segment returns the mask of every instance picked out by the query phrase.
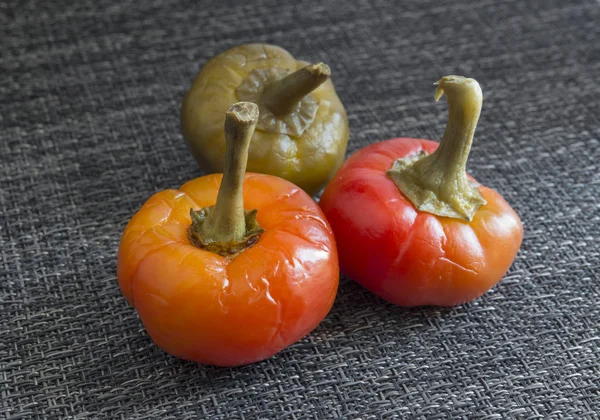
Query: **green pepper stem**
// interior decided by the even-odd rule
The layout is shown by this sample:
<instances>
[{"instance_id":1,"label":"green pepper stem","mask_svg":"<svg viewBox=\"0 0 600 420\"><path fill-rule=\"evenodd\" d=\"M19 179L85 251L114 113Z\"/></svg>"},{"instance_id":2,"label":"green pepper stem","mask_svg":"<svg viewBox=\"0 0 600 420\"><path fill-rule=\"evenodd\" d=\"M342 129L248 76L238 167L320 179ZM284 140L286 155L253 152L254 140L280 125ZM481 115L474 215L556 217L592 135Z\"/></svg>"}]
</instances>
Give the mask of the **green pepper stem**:
<instances>
[{"instance_id":1,"label":"green pepper stem","mask_svg":"<svg viewBox=\"0 0 600 420\"><path fill-rule=\"evenodd\" d=\"M247 165L249 145L258 119L259 112L256 104L249 102L240 102L231 106L226 112L225 129L226 147L227 151L224 172L215 207L208 216L206 221L202 226L203 235L215 242L224 242L239 241L244 238L246 231L246 225L243 201L242 188Z\"/></svg>"},{"instance_id":2,"label":"green pepper stem","mask_svg":"<svg viewBox=\"0 0 600 420\"><path fill-rule=\"evenodd\" d=\"M288 114L295 110L298 104L305 96L309 94L329 79L331 72L329 66L323 63L309 65L300 69L277 81L266 87L261 96L261 101L274 115L279 116Z\"/></svg>"},{"instance_id":3,"label":"green pepper stem","mask_svg":"<svg viewBox=\"0 0 600 420\"><path fill-rule=\"evenodd\" d=\"M457 218L470 221L477 210L485 201L479 192L478 187L469 181L466 175L466 166L482 105L482 91L477 81L459 76L446 76L436 83L435 98L437 102L445 92L448 103L448 123L438 148L430 155L424 154L398 159L388 174L400 189L413 203L417 209L441 216Z\"/></svg>"},{"instance_id":4,"label":"green pepper stem","mask_svg":"<svg viewBox=\"0 0 600 420\"><path fill-rule=\"evenodd\" d=\"M462 78L455 76L447 76L436 83L437 87L435 94L436 103L446 93L448 105L448 122L438 148L429 158L433 167L443 169L445 174L445 182L451 182L455 180L461 183L466 183L466 165L471 148L482 105L482 92L480 86L475 80Z\"/></svg>"}]
</instances>

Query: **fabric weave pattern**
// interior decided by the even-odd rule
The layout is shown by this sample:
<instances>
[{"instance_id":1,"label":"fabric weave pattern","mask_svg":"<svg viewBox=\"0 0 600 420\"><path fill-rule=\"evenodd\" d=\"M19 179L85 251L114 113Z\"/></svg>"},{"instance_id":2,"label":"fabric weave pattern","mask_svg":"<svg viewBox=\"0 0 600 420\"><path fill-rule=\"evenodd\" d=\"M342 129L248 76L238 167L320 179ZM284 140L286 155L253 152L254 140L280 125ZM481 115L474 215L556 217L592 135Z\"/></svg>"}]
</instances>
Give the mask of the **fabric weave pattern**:
<instances>
[{"instance_id":1,"label":"fabric weave pattern","mask_svg":"<svg viewBox=\"0 0 600 420\"><path fill-rule=\"evenodd\" d=\"M167 419L478 418L600 419L600 60L600 2L593 0L472 1L390 0L217 2L104 0L58 1L0 1L0 418L13 419ZM525 238L516 262L502 282L480 300L455 308L401 309L385 303L344 277L332 312L312 334L268 361L235 369L207 367L169 357L152 344L134 311L121 296L116 279L116 254L121 234L130 216L157 190L176 187L201 174L181 137L178 117L181 100L201 66L216 53L245 42L268 42L283 46L300 59L327 62L351 123L350 153L370 143L398 136L440 139L446 120L446 104L433 102L433 82L450 73L476 78L484 90L484 103L468 171L482 183L500 191L524 220Z\"/></svg>"}]
</instances>

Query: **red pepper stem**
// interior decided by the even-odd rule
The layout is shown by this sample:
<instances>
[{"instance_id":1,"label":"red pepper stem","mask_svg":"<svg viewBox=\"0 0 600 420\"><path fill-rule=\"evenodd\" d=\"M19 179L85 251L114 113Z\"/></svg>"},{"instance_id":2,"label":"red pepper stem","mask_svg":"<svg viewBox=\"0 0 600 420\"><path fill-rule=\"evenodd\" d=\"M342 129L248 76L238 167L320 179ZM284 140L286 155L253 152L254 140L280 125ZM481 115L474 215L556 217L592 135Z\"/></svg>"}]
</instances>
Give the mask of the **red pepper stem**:
<instances>
[{"instance_id":1,"label":"red pepper stem","mask_svg":"<svg viewBox=\"0 0 600 420\"><path fill-rule=\"evenodd\" d=\"M466 181L466 167L482 105L482 94L479 84L471 79L470 85L448 83L448 76L437 83L437 88L434 96L437 102L447 90L448 114L448 121L438 149L431 155L432 165L444 167L447 179Z\"/></svg>"},{"instance_id":2,"label":"red pepper stem","mask_svg":"<svg viewBox=\"0 0 600 420\"><path fill-rule=\"evenodd\" d=\"M456 218L470 221L479 207L486 203L477 186L466 177L466 165L482 105L482 91L477 81L459 76L446 76L436 83L437 87L435 95L436 102L445 92L448 100L448 124L438 147L430 156L423 152L419 155L398 159L387 173L418 210L446 217Z\"/></svg>"},{"instance_id":3,"label":"red pepper stem","mask_svg":"<svg viewBox=\"0 0 600 420\"><path fill-rule=\"evenodd\" d=\"M265 88L261 97L261 102L276 116L286 115L294 111L301 100L329 79L331 74L330 67L323 63L319 63L306 66L273 83Z\"/></svg>"}]
</instances>

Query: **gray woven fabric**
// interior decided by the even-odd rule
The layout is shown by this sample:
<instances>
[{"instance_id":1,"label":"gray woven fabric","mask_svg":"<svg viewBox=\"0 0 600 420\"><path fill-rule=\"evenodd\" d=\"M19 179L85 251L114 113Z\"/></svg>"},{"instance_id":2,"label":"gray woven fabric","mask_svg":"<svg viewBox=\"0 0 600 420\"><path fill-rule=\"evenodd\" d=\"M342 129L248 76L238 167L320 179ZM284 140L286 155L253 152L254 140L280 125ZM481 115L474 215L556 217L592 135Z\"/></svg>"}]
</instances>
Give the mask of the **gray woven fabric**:
<instances>
[{"instance_id":1,"label":"gray woven fabric","mask_svg":"<svg viewBox=\"0 0 600 420\"><path fill-rule=\"evenodd\" d=\"M83 0L78 2L17 0L0 2L0 419L102 418L117 419L276 418L600 418L600 176L600 3L594 0L412 1L401 2L377 0L282 2L270 0L255 5L227 2ZM210 57L234 45L253 41L277 43L303 59L330 63L342 101L347 105L352 132L349 153L373 141L399 136L439 139L446 121L446 104L434 104L432 83L447 73L476 77L484 89L484 107L468 170L479 180L499 190L523 218L526 232L521 252L505 279L482 299L454 309L426 308L407 310L387 304L343 277L335 305L326 320L309 336L265 362L234 369L208 367L170 357L152 345L135 312L120 295L116 279L116 251L127 220L151 194L201 175L179 134L179 104L198 70Z\"/></svg>"}]
</instances>

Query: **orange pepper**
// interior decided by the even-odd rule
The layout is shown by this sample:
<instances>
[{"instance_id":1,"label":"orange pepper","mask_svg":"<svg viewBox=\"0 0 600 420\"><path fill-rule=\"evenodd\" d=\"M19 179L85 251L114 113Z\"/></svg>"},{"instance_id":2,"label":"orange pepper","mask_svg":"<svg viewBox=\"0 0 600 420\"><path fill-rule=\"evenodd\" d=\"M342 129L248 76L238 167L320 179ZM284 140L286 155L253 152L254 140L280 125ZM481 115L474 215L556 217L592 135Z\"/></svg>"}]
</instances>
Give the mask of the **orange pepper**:
<instances>
[{"instance_id":1,"label":"orange pepper","mask_svg":"<svg viewBox=\"0 0 600 420\"><path fill-rule=\"evenodd\" d=\"M523 238L523 228L520 218L499 193L476 183L464 170L482 105L481 89L475 80L449 75L439 82L436 99L446 92L449 105L448 126L440 143L428 140L401 138L380 142L364 148L349 158L325 189L320 204L336 235L341 269L345 274L384 299L402 306L436 305L449 306L464 303L482 295L500 280L513 262Z\"/></svg>"},{"instance_id":2,"label":"orange pepper","mask_svg":"<svg viewBox=\"0 0 600 420\"><path fill-rule=\"evenodd\" d=\"M125 229L118 253L118 279L123 294L136 309L152 340L165 351L181 358L215 365L234 366L266 359L312 331L331 309L337 290L339 273L336 247L332 232L320 209L308 195L288 181L269 175L249 173L244 175L249 144L259 110L254 104L240 103L227 110L226 133L228 140L228 156L225 174L208 175L188 182L177 190L166 190L153 195L133 217Z\"/></svg>"}]
</instances>

